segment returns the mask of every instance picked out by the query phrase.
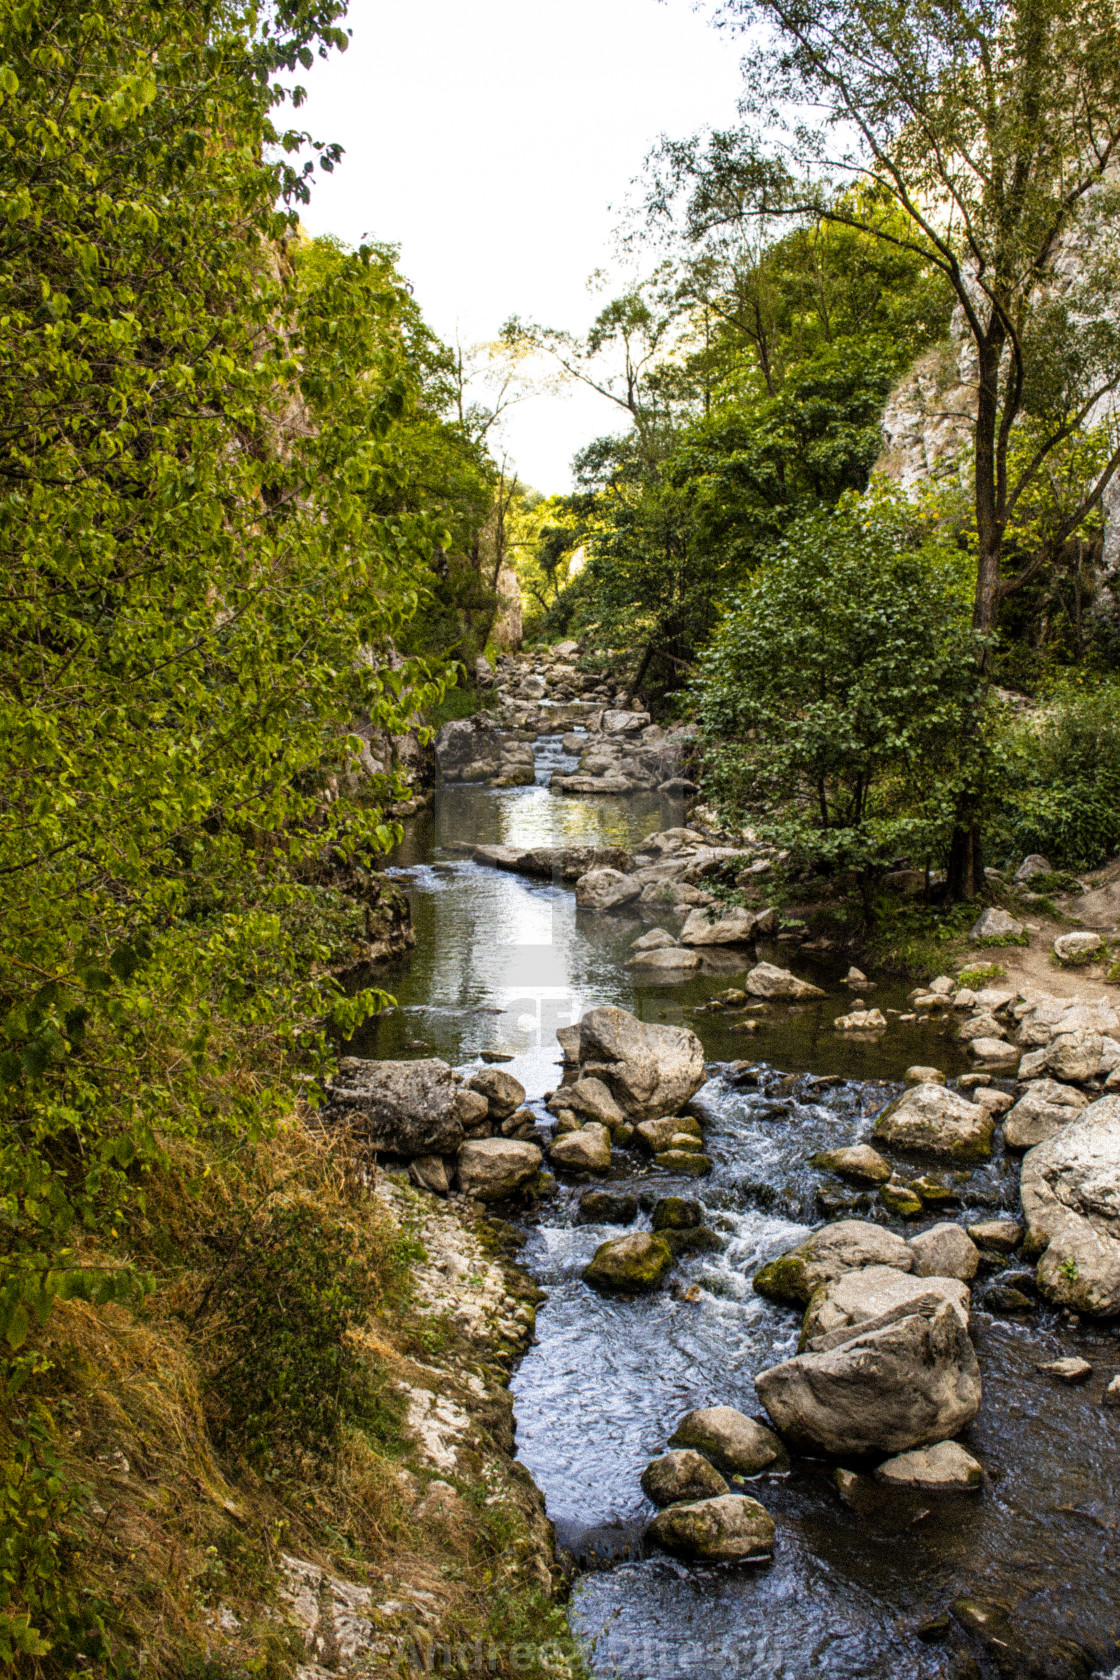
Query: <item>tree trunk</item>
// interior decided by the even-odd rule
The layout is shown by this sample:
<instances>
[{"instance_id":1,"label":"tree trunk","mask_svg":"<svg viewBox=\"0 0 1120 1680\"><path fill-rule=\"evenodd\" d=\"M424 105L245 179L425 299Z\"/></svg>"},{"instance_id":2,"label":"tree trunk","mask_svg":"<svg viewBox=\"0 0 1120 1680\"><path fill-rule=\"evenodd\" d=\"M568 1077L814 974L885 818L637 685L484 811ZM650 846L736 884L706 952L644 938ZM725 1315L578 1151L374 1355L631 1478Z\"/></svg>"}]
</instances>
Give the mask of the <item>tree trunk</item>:
<instances>
[{"instance_id":1,"label":"tree trunk","mask_svg":"<svg viewBox=\"0 0 1120 1680\"><path fill-rule=\"evenodd\" d=\"M951 839L948 866L947 890L949 899L953 902L975 899L983 888L985 878L983 864L980 825L971 796L965 796L958 807L957 822Z\"/></svg>"}]
</instances>

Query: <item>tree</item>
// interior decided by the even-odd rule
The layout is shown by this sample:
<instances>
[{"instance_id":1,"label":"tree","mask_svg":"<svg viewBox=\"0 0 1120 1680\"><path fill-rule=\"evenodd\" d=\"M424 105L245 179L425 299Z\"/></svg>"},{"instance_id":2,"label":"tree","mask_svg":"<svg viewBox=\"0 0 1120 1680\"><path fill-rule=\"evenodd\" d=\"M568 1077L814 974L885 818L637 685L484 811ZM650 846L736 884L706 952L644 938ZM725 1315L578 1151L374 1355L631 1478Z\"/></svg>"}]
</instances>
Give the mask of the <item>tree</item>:
<instances>
[{"instance_id":1,"label":"tree","mask_svg":"<svg viewBox=\"0 0 1120 1680\"><path fill-rule=\"evenodd\" d=\"M952 828L955 790L970 771L969 721L975 714L982 684L972 657L966 586L960 555L922 530L911 507L886 497L848 495L832 510L810 512L793 525L720 626L702 662L699 687L710 782L727 808L794 853L796 860L827 872L855 870L870 921L876 877L902 853L924 862L941 852Z\"/></svg>"}]
</instances>

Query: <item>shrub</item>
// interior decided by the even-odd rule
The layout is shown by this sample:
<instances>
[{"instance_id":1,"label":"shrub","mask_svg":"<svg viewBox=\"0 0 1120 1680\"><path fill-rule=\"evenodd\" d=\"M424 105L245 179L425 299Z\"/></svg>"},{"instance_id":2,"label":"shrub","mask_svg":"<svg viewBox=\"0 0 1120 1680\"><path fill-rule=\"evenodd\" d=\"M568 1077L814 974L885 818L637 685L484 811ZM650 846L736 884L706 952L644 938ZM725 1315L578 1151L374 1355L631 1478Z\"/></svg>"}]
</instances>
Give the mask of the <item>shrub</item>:
<instances>
[{"instance_id":1,"label":"shrub","mask_svg":"<svg viewBox=\"0 0 1120 1680\"><path fill-rule=\"evenodd\" d=\"M1060 869L1090 869L1120 849L1120 678L1063 687L1045 707L1012 725L1006 739L1009 787L999 815L1002 843L1012 857L1040 851Z\"/></svg>"}]
</instances>

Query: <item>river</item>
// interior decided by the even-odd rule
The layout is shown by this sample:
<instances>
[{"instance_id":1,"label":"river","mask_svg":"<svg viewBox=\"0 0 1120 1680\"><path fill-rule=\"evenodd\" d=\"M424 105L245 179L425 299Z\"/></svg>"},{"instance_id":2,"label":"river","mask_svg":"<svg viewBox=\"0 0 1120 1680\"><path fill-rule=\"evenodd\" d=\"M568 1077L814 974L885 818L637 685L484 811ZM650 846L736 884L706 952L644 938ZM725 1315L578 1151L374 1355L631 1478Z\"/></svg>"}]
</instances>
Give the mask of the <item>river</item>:
<instances>
[{"instance_id":1,"label":"river","mask_svg":"<svg viewBox=\"0 0 1120 1680\"><path fill-rule=\"evenodd\" d=\"M464 844L628 843L682 820L679 807L654 795L576 800L548 792L547 775L565 761L557 738L537 742L538 785L524 789L445 788L432 810L412 819L392 866L410 886L417 946L383 981L399 1002L355 1041L356 1053L384 1057L435 1054L463 1067L485 1052L504 1054L535 1108L561 1078L555 1031L598 1004L615 1003L648 1020L687 1024L701 1036L714 1076L697 1099L714 1171L687 1186L618 1153L610 1188L630 1188L646 1200L672 1192L700 1197L725 1249L678 1265L669 1290L634 1301L597 1296L579 1278L596 1245L619 1229L576 1223L580 1186L567 1182L528 1224L522 1259L548 1296L538 1311L535 1341L513 1378L520 1457L543 1492L560 1541L582 1565L570 1606L574 1626L591 1644L591 1669L605 1680L796 1680L816 1675L855 1680L924 1680L953 1673L945 1645L917 1631L959 1594L1003 1602L1042 1664L1059 1634L1090 1646L1110 1669L1120 1636L1120 1415L1039 1374L1038 1362L1080 1352L1110 1375L1120 1366L1120 1339L1105 1326L1072 1329L1047 1309L1019 1319L974 1312L974 1337L984 1377L984 1406L963 1440L987 1469L983 1493L940 1500L897 1496L842 1503L827 1465L806 1460L750 1486L778 1522L777 1552L767 1565L690 1567L643 1549L641 1532L651 1513L638 1479L687 1409L720 1403L759 1415L752 1375L796 1350L799 1318L752 1293L756 1265L789 1247L823 1217L817 1193L829 1183L808 1161L819 1149L861 1140L907 1065L922 1061L960 1072L959 1051L935 1025L894 1026L876 1042L846 1039L831 1028L850 994L839 984L848 960L814 962L785 944L760 953L831 989L824 1004L776 1007L751 1039L724 1016L695 1010L744 973L744 954L717 953L683 983L646 984L623 966L637 932L676 921L576 911L572 889L478 866L456 853ZM953 1186L958 1201L943 1217L1017 1206L1015 1166L998 1156ZM877 1006L904 1008L906 986L883 981L873 995ZM853 1196L855 1214L883 1215Z\"/></svg>"}]
</instances>

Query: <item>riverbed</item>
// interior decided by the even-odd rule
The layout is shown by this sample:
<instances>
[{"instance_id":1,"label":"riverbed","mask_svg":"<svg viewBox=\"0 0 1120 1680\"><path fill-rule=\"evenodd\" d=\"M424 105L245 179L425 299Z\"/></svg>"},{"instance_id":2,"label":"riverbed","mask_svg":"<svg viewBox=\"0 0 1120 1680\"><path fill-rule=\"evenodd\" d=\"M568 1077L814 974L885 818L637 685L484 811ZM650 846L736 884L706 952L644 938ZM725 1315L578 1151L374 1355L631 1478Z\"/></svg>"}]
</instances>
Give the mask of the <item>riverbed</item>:
<instances>
[{"instance_id":1,"label":"riverbed","mask_svg":"<svg viewBox=\"0 0 1120 1680\"><path fill-rule=\"evenodd\" d=\"M577 1223L580 1186L566 1181L528 1224L522 1259L547 1295L538 1312L535 1341L514 1377L519 1455L545 1495L558 1538L582 1568L572 1596L572 1622L591 1644L593 1673L628 1680L796 1680L812 1675L888 1680L949 1674L947 1648L929 1622L960 1594L1003 1602L1030 1643L1044 1653L1058 1634L1091 1646L1110 1670L1120 1634L1120 1414L1039 1374L1038 1362L1080 1352L1108 1377L1120 1367L1120 1341L1108 1328L1071 1328L1047 1308L1018 1319L973 1313L985 1402L963 1440L987 1470L983 1492L954 1499L840 1501L827 1464L805 1461L750 1486L778 1522L774 1561L746 1566L687 1566L643 1548L642 1530L651 1513L638 1477L689 1408L722 1403L759 1415L753 1374L795 1351L799 1318L754 1294L750 1281L758 1265L806 1235L840 1187L808 1163L817 1150L862 1140L907 1066L919 1061L962 1072L960 1050L936 1023L895 1025L878 1038L857 1040L834 1032L832 1021L849 1004L845 956L812 959L786 943L759 952L830 990L823 1003L771 1006L754 1035L706 1005L748 967L747 952L716 952L688 980L652 985L625 968L631 940L654 924L677 930L680 918L577 911L572 888L479 866L462 853L469 844L629 844L683 819L678 803L652 795L579 799L549 793L546 777L566 762L557 738L537 742L538 784L525 789L444 789L432 810L412 819L392 866L411 891L416 948L382 979L398 1003L355 1041L357 1053L382 1057L437 1055L460 1067L502 1055L536 1110L561 1077L555 1031L598 1004L618 1004L646 1020L688 1025L702 1038L713 1076L696 1101L714 1170L699 1185L670 1178L619 1152L610 1187L633 1189L646 1204L636 1224L647 1226L654 1195L697 1195L725 1248L679 1265L667 1291L635 1301L599 1297L579 1277L597 1244L620 1229ZM1017 1206L1017 1169L997 1152L993 1162L954 1181L951 1206L905 1228ZM879 1008L905 1008L906 986L881 980L873 996ZM840 1193L854 1216L886 1218L869 1196Z\"/></svg>"}]
</instances>

